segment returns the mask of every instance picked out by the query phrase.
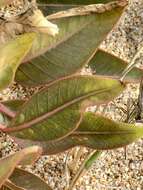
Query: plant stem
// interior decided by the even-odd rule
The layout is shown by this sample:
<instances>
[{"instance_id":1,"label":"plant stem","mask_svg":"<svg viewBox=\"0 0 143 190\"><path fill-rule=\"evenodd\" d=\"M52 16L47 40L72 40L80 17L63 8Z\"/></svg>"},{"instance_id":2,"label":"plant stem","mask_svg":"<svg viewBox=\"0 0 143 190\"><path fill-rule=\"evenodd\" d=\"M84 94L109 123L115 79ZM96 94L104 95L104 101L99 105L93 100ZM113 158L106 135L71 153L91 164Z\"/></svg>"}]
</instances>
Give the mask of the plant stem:
<instances>
[{"instance_id":1,"label":"plant stem","mask_svg":"<svg viewBox=\"0 0 143 190\"><path fill-rule=\"evenodd\" d=\"M138 59L139 57L139 56L143 50L143 49L142 45L135 55L132 60L127 66L123 72L121 77L120 80L122 82L126 76L133 68L136 64L137 57Z\"/></svg>"},{"instance_id":2,"label":"plant stem","mask_svg":"<svg viewBox=\"0 0 143 190\"><path fill-rule=\"evenodd\" d=\"M87 155L87 156L81 165L77 173L74 177L68 189L68 190L72 190L75 185L77 181L83 173L85 173L92 165L98 158L101 154L103 152L101 151L92 151L91 153Z\"/></svg>"},{"instance_id":3,"label":"plant stem","mask_svg":"<svg viewBox=\"0 0 143 190\"><path fill-rule=\"evenodd\" d=\"M12 118L15 117L16 113L12 111L7 107L3 104L1 102L0 104L0 112L1 112Z\"/></svg>"},{"instance_id":4,"label":"plant stem","mask_svg":"<svg viewBox=\"0 0 143 190\"><path fill-rule=\"evenodd\" d=\"M78 166L79 161L81 157L81 155L83 155L84 148L83 147L79 147L74 153L74 159L72 165L72 171L75 172Z\"/></svg>"}]
</instances>

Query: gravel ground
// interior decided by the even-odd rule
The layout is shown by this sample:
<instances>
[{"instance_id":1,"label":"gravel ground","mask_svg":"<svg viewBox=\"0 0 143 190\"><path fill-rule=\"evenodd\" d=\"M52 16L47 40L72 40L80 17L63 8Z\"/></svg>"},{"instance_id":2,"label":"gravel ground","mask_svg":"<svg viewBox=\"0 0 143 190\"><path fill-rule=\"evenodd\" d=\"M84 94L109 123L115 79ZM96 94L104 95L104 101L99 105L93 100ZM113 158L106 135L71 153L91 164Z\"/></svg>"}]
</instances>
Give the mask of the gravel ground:
<instances>
[{"instance_id":1,"label":"gravel ground","mask_svg":"<svg viewBox=\"0 0 143 190\"><path fill-rule=\"evenodd\" d=\"M126 155L123 148L115 150L109 151L105 151L100 158L83 177L81 177L76 186L73 190L143 190L143 148L142 150L143 141L139 139L139 141L131 145L126 148ZM131 0L129 5L124 16L119 25L108 37L106 41L100 46L103 48L117 55L126 60L130 61L133 57L141 45L143 41L143 0ZM67 179L67 173L65 167L66 157L69 152L68 161L68 165L70 168L73 164L73 156L78 149L77 148L68 152L53 156L43 156L33 167L29 166L27 169L39 175L49 183L54 190L65 190ZM138 84L130 84L122 95L116 99L115 104L111 103L104 111L105 115L115 120L120 120L124 114L114 106L116 105L126 108L127 102L127 98L129 97L132 99L137 99L138 93ZM11 89L7 89L3 91L0 95L0 99L3 100L19 98L26 98L34 92L32 88L29 93L25 93L26 89L25 89L20 86L14 85ZM10 138L1 134L0 141L1 139L2 144L0 148L0 156L4 156L18 150L18 146L12 142ZM88 150L84 148L82 149L83 155L81 156L81 160L83 159ZM139 56L141 57L137 60L141 67L143 63L142 55ZM97 112L102 112L104 107L100 107ZM91 108L93 111L96 108Z\"/></svg>"}]
</instances>

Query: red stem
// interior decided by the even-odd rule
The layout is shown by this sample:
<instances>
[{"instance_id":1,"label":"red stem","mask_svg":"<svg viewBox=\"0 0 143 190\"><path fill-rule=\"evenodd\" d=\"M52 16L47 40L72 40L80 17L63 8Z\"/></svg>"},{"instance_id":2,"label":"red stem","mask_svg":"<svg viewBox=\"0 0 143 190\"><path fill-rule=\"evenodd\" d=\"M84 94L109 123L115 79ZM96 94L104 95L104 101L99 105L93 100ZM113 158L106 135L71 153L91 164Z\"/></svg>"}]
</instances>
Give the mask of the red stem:
<instances>
[{"instance_id":1,"label":"red stem","mask_svg":"<svg viewBox=\"0 0 143 190\"><path fill-rule=\"evenodd\" d=\"M7 107L3 104L1 102L0 105L0 112L1 112L12 118L14 118L16 114L16 113L12 111Z\"/></svg>"}]
</instances>

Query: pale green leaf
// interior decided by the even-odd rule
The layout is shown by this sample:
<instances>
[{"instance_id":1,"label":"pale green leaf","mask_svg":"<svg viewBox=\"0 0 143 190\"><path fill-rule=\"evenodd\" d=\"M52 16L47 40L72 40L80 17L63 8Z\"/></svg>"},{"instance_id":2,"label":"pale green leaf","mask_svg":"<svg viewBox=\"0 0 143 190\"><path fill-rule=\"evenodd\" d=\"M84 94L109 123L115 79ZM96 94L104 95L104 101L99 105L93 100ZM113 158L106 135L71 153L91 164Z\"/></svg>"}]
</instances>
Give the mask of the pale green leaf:
<instances>
[{"instance_id":1,"label":"pale green leaf","mask_svg":"<svg viewBox=\"0 0 143 190\"><path fill-rule=\"evenodd\" d=\"M92 71L95 75L99 75L105 77L120 79L120 78L122 75L122 73L127 66L128 64L127 62L119 58L118 57L106 52L102 50L98 50L95 55L91 60L89 64L89 66L92 70ZM129 82L139 82L143 75L143 69L141 69L134 67L126 76L124 80L124 81Z\"/></svg>"},{"instance_id":2,"label":"pale green leaf","mask_svg":"<svg viewBox=\"0 0 143 190\"><path fill-rule=\"evenodd\" d=\"M0 189L1 187L4 183L10 176L15 168L18 164L29 164L37 159L42 152L41 153L41 148L37 146L31 146L33 147L26 148L9 156L5 157L1 159L0 160Z\"/></svg>"},{"instance_id":3,"label":"pale green leaf","mask_svg":"<svg viewBox=\"0 0 143 190\"><path fill-rule=\"evenodd\" d=\"M23 188L27 190L51 190L51 189L45 181L44 181L39 177L29 172L19 168L16 168L11 176L10 175L10 180L15 184L18 186Z\"/></svg>"},{"instance_id":4,"label":"pale green leaf","mask_svg":"<svg viewBox=\"0 0 143 190\"><path fill-rule=\"evenodd\" d=\"M20 139L15 139L16 142L22 147L26 147L30 145L36 144L42 147L44 152L44 154L48 154L48 155L62 152L76 146L83 146L98 150L102 150L113 149L121 147L126 146L129 144L134 142L143 137L143 125L141 126L135 126L134 124L130 124L118 122L115 122L103 116L88 112L84 114L83 120L78 129L72 134L66 138L63 139L56 142L48 143L50 142L40 142L28 141Z\"/></svg>"},{"instance_id":5,"label":"pale green leaf","mask_svg":"<svg viewBox=\"0 0 143 190\"><path fill-rule=\"evenodd\" d=\"M29 51L33 43L34 37L35 39L35 34L33 33L28 33L20 36L13 40L9 41L6 43L0 46L0 90L2 90L10 85L13 80L15 76L16 71L21 62L25 56Z\"/></svg>"},{"instance_id":6,"label":"pale green leaf","mask_svg":"<svg viewBox=\"0 0 143 190\"><path fill-rule=\"evenodd\" d=\"M60 139L67 136L75 130L78 126L81 121L82 117L82 113L89 105L106 103L110 101L117 96L123 91L125 86L118 81L117 80L101 78L89 76L70 76L72 77L65 78L55 82L34 95L33 94L32 98L23 105L16 116L12 121L9 126L9 128L3 129L5 132L9 132L12 136L14 136L26 139L38 140L42 141Z\"/></svg>"},{"instance_id":7,"label":"pale green leaf","mask_svg":"<svg viewBox=\"0 0 143 190\"><path fill-rule=\"evenodd\" d=\"M101 42L105 39L106 36L117 22L121 15L123 11L124 7L120 6L122 7L117 7L112 10L102 13L98 13L84 16L76 16L68 18L58 19L54 21L58 26L60 30L58 35L54 37L44 34L37 34L37 38L33 45L33 47L28 56L25 60L26 62L22 64L17 71L15 80L19 83L23 85L34 86L52 82L53 81L60 78L74 73L78 71L87 64L96 51Z\"/></svg>"}]
</instances>

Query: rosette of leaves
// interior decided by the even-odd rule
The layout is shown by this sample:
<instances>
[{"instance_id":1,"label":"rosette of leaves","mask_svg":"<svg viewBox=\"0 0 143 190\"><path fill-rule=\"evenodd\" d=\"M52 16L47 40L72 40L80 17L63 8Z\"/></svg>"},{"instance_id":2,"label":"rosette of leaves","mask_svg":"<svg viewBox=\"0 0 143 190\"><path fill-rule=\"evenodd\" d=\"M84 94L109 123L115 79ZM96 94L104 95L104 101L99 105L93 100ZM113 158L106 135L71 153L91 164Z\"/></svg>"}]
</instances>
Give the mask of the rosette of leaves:
<instances>
[{"instance_id":1,"label":"rosette of leaves","mask_svg":"<svg viewBox=\"0 0 143 190\"><path fill-rule=\"evenodd\" d=\"M14 154L0 160L0 166L5 167L0 170L0 183L1 187L14 190L19 189L25 189L29 190L36 189L51 189L42 180L35 176L18 167L22 160L28 159L29 151L31 156L31 149L36 155L39 146L43 148L43 153L48 155L55 154L76 146L84 146L99 150L111 149L121 147L133 142L143 136L143 128L130 124L115 122L105 117L88 112L86 112L86 108L92 105L106 104L119 95L126 88L126 82L139 81L143 72L141 69L135 68L130 71L123 82L119 80L123 71L127 64L126 62L100 49L99 46L116 24L122 15L127 4L126 1L95 0L79 1L50 0L48 6L46 0L38 0L38 7L43 11L49 21L58 26L59 30L58 34L54 36L39 31L35 32L22 34L0 46L0 90L6 88L14 81L27 87L32 87L43 86L29 100L18 100L3 102L0 103L0 127L2 131L8 134L24 149ZM81 70L87 65L93 70L94 75L81 75ZM28 179L30 184L25 183Z\"/></svg>"}]
</instances>

